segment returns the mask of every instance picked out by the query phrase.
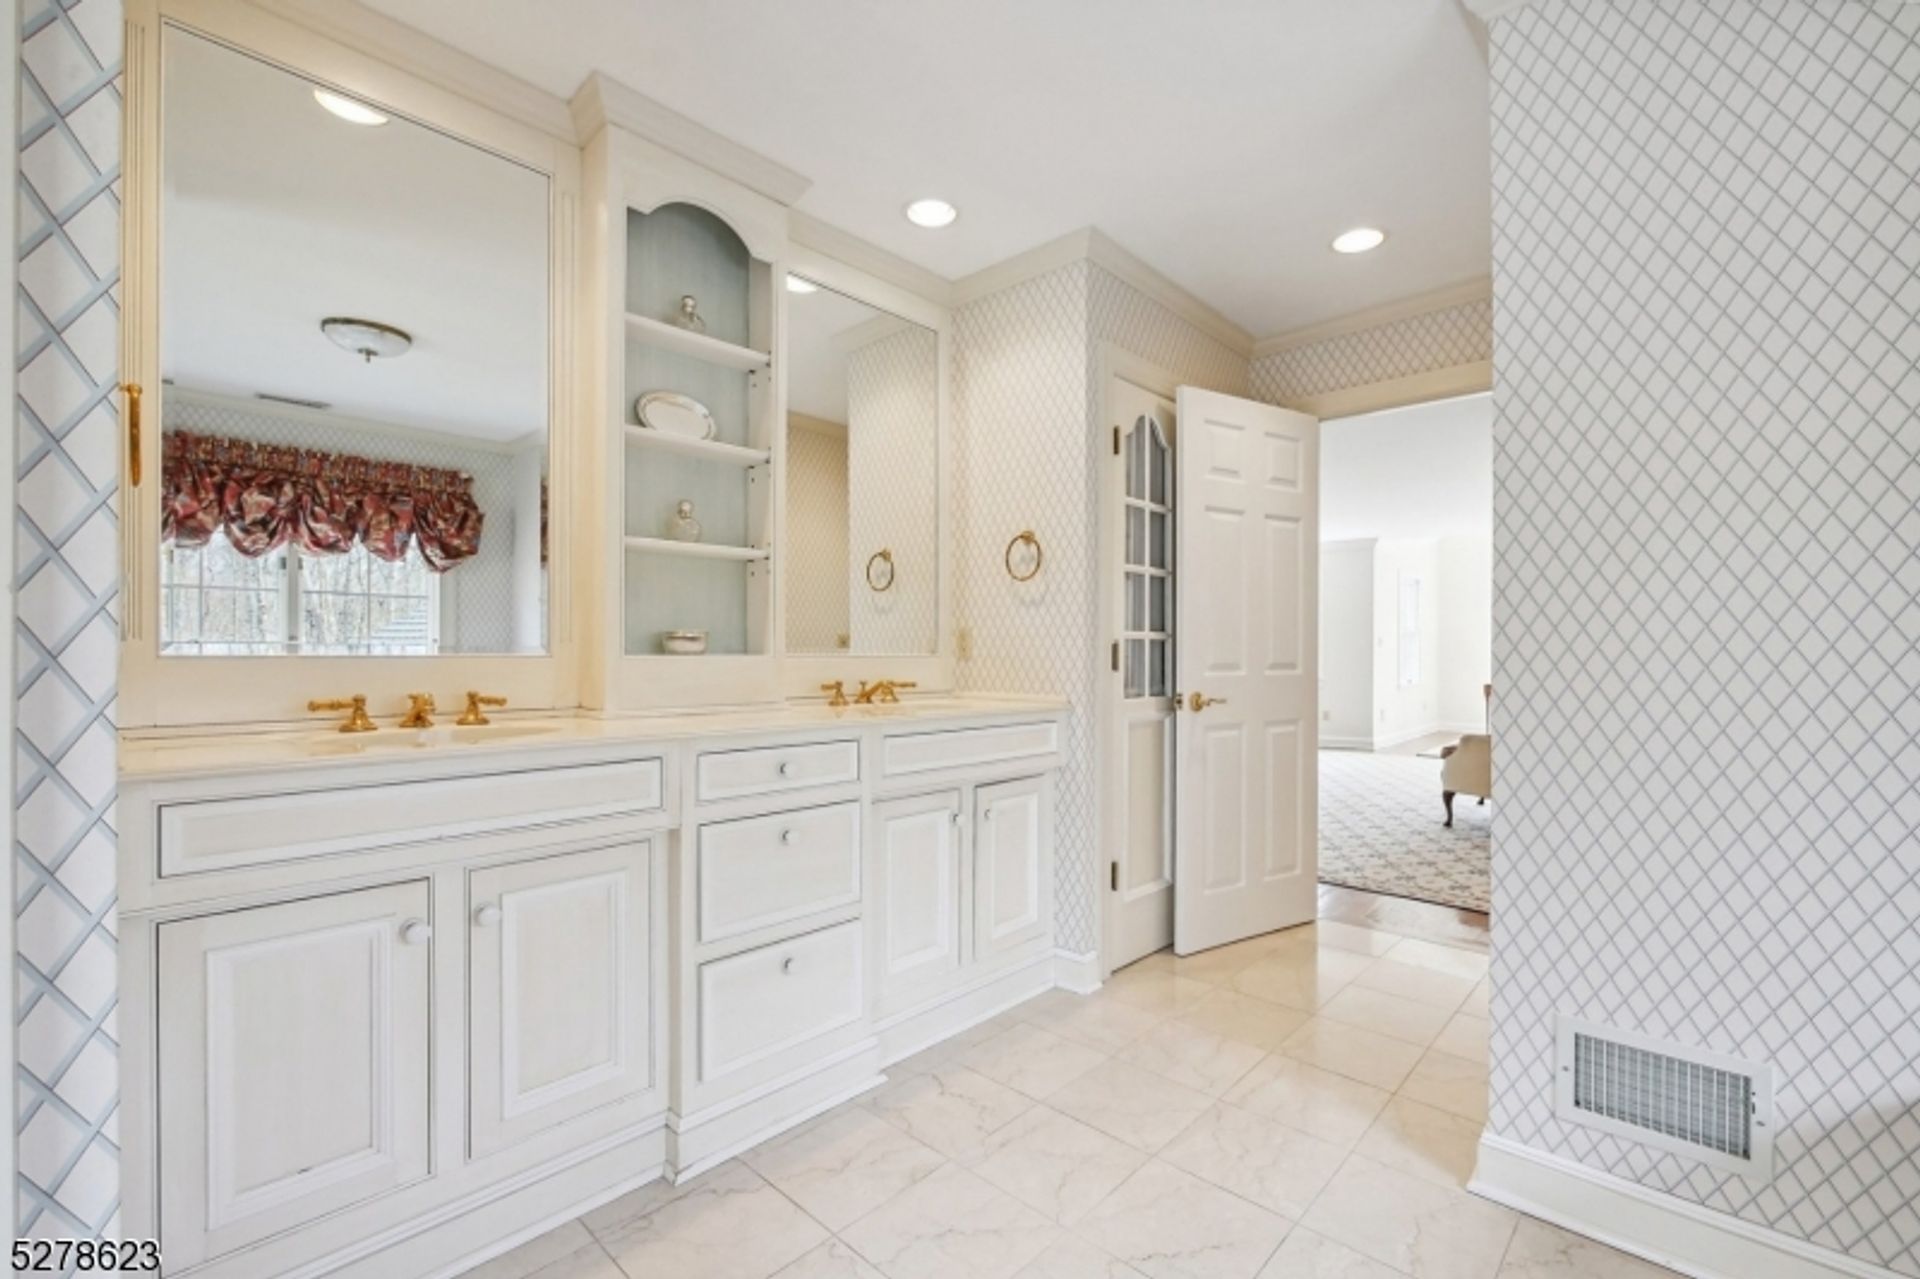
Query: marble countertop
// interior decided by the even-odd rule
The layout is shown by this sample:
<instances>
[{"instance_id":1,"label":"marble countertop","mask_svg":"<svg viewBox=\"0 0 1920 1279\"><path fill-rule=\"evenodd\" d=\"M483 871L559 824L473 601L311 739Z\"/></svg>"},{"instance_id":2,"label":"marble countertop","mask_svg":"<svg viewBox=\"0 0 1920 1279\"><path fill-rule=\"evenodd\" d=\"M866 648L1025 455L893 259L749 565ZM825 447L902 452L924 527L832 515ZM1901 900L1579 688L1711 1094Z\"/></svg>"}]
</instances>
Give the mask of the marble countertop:
<instances>
[{"instance_id":1,"label":"marble countertop","mask_svg":"<svg viewBox=\"0 0 1920 1279\"><path fill-rule=\"evenodd\" d=\"M185 775L269 771L295 765L370 764L442 751L475 752L536 751L622 742L665 741L827 729L839 726L859 730L899 726L952 726L958 722L1063 713L1069 705L1061 698L995 694L909 696L897 704L832 708L820 700L616 716L574 712L497 717L489 726L459 727L448 719L428 730L403 730L384 722L374 733L343 734L330 727L121 734L118 758L120 777L143 780Z\"/></svg>"}]
</instances>

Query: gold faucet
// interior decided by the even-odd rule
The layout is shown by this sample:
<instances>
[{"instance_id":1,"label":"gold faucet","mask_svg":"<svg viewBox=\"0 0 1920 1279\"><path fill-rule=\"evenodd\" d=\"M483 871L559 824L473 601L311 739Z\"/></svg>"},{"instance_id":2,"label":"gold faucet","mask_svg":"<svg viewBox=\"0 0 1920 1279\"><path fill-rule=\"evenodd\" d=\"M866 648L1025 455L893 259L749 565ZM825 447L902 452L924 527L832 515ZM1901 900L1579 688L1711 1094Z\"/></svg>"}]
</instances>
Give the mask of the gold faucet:
<instances>
[{"instance_id":1,"label":"gold faucet","mask_svg":"<svg viewBox=\"0 0 1920 1279\"><path fill-rule=\"evenodd\" d=\"M862 679L859 689L854 698L855 704L868 705L876 703L895 704L899 702L898 691L917 688L917 681L897 681L882 679L870 684Z\"/></svg>"},{"instance_id":2,"label":"gold faucet","mask_svg":"<svg viewBox=\"0 0 1920 1279\"><path fill-rule=\"evenodd\" d=\"M356 694L347 699L315 699L308 702L308 711L313 712L348 710L350 715L341 723L337 731L344 733L376 732L377 726L367 712L367 697L363 694Z\"/></svg>"},{"instance_id":3,"label":"gold faucet","mask_svg":"<svg viewBox=\"0 0 1920 1279\"><path fill-rule=\"evenodd\" d=\"M482 711L483 705L497 708L506 706L508 700L505 696L487 695L471 690L466 693L466 708L456 720L456 724L463 726L478 726L490 724L490 720Z\"/></svg>"},{"instance_id":4,"label":"gold faucet","mask_svg":"<svg viewBox=\"0 0 1920 1279\"><path fill-rule=\"evenodd\" d=\"M408 693L409 708L399 721L399 727L403 728L422 729L433 727L431 713L437 709L433 695L429 693Z\"/></svg>"},{"instance_id":5,"label":"gold faucet","mask_svg":"<svg viewBox=\"0 0 1920 1279\"><path fill-rule=\"evenodd\" d=\"M821 691L831 694L827 705L833 708L845 708L849 703L845 690L843 681L837 680L830 683L823 683L820 687Z\"/></svg>"}]
</instances>

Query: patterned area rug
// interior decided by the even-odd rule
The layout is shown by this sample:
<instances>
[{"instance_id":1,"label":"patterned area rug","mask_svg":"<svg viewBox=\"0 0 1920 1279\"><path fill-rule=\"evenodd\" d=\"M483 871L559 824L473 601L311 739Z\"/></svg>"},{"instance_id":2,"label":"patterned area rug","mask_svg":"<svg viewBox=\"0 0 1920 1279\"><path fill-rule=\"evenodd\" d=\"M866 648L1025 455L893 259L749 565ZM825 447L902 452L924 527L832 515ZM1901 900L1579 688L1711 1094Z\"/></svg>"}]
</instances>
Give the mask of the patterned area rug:
<instances>
[{"instance_id":1,"label":"patterned area rug","mask_svg":"<svg viewBox=\"0 0 1920 1279\"><path fill-rule=\"evenodd\" d=\"M1454 828L1445 828L1437 762L1420 758L1326 749L1320 753L1320 881L1327 883L1482 912L1490 909L1490 806L1479 807L1471 797L1456 797Z\"/></svg>"}]
</instances>

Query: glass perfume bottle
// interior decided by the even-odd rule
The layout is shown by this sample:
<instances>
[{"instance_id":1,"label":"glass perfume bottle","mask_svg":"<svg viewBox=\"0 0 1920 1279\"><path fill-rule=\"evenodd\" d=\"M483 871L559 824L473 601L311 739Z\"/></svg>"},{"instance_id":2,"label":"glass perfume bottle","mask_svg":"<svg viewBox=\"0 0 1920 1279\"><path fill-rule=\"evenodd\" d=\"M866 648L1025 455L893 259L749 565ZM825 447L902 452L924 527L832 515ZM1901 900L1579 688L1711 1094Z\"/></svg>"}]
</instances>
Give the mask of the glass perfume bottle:
<instances>
[{"instance_id":1,"label":"glass perfume bottle","mask_svg":"<svg viewBox=\"0 0 1920 1279\"><path fill-rule=\"evenodd\" d=\"M677 504L674 517L669 521L667 534L670 539L683 542L701 542L703 533L702 526L694 515L694 504L689 500L682 499Z\"/></svg>"},{"instance_id":2,"label":"glass perfume bottle","mask_svg":"<svg viewBox=\"0 0 1920 1279\"><path fill-rule=\"evenodd\" d=\"M680 300L678 312L674 318L674 323L679 327L695 333L705 333L708 328L704 319L699 313L697 299L692 295L684 295Z\"/></svg>"}]
</instances>

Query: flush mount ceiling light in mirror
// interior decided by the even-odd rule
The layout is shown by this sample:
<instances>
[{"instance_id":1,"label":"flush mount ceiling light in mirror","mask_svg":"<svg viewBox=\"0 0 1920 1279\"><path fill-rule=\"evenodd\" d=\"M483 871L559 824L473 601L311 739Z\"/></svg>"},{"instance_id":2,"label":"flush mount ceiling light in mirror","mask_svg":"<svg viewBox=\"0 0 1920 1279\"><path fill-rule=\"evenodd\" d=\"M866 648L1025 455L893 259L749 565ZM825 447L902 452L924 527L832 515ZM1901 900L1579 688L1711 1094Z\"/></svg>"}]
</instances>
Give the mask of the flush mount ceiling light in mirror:
<instances>
[{"instance_id":1,"label":"flush mount ceiling light in mirror","mask_svg":"<svg viewBox=\"0 0 1920 1279\"><path fill-rule=\"evenodd\" d=\"M412 345L411 335L404 330L373 321L348 317L328 317L321 322L321 330L332 342L343 349L359 355L369 364L376 358L393 358L404 354Z\"/></svg>"},{"instance_id":2,"label":"flush mount ceiling light in mirror","mask_svg":"<svg viewBox=\"0 0 1920 1279\"><path fill-rule=\"evenodd\" d=\"M358 101L323 88L314 88L313 98L326 110L342 120L361 126L377 126L387 124L389 117Z\"/></svg>"},{"instance_id":3,"label":"flush mount ceiling light in mirror","mask_svg":"<svg viewBox=\"0 0 1920 1279\"><path fill-rule=\"evenodd\" d=\"M796 294L811 294L817 292L819 286L808 280L796 275L789 274L786 278L786 288L788 292Z\"/></svg>"},{"instance_id":4,"label":"flush mount ceiling light in mirror","mask_svg":"<svg viewBox=\"0 0 1920 1279\"><path fill-rule=\"evenodd\" d=\"M1386 238L1385 233L1377 228L1369 227L1355 227L1335 237L1331 243L1332 249L1339 253L1351 255L1364 253L1379 247Z\"/></svg>"},{"instance_id":5,"label":"flush mount ceiling light in mirror","mask_svg":"<svg viewBox=\"0 0 1920 1279\"><path fill-rule=\"evenodd\" d=\"M910 221L923 228L938 229L951 225L958 217L957 208L949 202L935 198L923 198L906 205L905 214Z\"/></svg>"}]
</instances>

